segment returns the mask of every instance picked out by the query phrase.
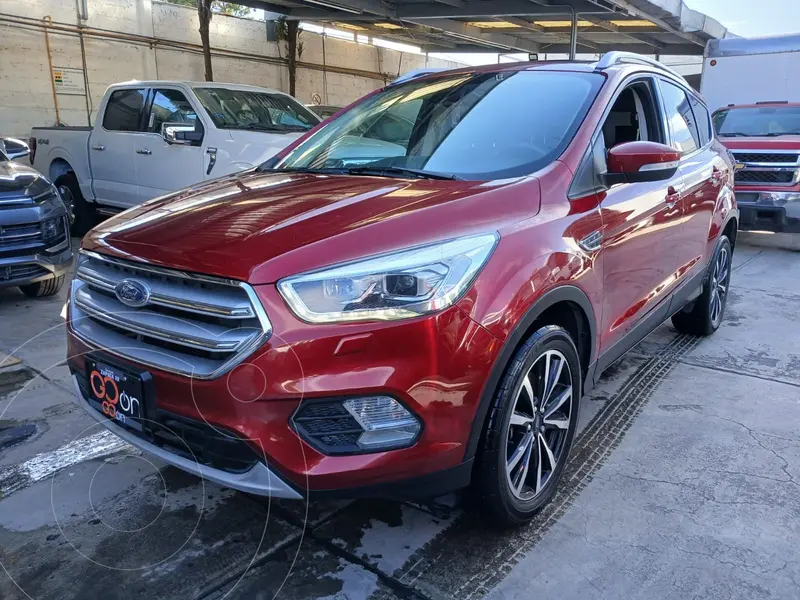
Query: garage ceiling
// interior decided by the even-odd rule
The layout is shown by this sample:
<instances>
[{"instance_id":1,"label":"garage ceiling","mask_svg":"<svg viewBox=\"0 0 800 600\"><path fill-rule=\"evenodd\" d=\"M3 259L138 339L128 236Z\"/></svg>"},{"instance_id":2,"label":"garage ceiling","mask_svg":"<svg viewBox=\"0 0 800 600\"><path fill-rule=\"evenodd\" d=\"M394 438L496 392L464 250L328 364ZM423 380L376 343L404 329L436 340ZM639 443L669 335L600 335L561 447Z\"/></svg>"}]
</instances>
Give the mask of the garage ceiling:
<instances>
[{"instance_id":1,"label":"garage ceiling","mask_svg":"<svg viewBox=\"0 0 800 600\"><path fill-rule=\"evenodd\" d=\"M415 45L428 52L520 52L569 53L572 10L577 11L578 25L577 51L581 53L602 53L612 50L625 50L653 55L700 55L709 39L728 37L728 32L719 22L687 7L682 0L268 0L236 0L241 4L285 15L289 19L323 23L358 33Z\"/></svg>"}]
</instances>

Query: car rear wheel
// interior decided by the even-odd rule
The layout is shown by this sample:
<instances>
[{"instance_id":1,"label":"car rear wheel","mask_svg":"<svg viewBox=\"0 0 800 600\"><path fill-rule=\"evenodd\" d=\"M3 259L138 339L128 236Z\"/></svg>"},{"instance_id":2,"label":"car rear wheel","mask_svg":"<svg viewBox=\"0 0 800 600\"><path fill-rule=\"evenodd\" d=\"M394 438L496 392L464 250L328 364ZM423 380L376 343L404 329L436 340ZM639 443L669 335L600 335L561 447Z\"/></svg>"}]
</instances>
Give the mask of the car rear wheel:
<instances>
[{"instance_id":1,"label":"car rear wheel","mask_svg":"<svg viewBox=\"0 0 800 600\"><path fill-rule=\"evenodd\" d=\"M70 225L71 235L82 236L97 223L97 217L95 208L87 202L83 196L76 178L73 173L68 173L57 178L55 184L67 209Z\"/></svg>"},{"instance_id":2,"label":"car rear wheel","mask_svg":"<svg viewBox=\"0 0 800 600\"><path fill-rule=\"evenodd\" d=\"M730 285L732 257L732 248L727 236L722 235L719 240L708 271L701 296L689 305L672 317L673 326L680 332L689 334L707 336L715 332L721 324L723 319Z\"/></svg>"},{"instance_id":3,"label":"car rear wheel","mask_svg":"<svg viewBox=\"0 0 800 600\"><path fill-rule=\"evenodd\" d=\"M34 283L20 286L21 291L27 296L32 297L44 297L53 295L59 292L63 285L65 278L64 274L56 276L55 275L48 279Z\"/></svg>"},{"instance_id":4,"label":"car rear wheel","mask_svg":"<svg viewBox=\"0 0 800 600\"><path fill-rule=\"evenodd\" d=\"M577 350L567 331L558 326L547 326L538 330L527 339L514 356L494 400L478 464L475 490L480 502L501 525L517 525L527 522L551 499L562 473L575 435L581 389L581 372Z\"/></svg>"}]
</instances>

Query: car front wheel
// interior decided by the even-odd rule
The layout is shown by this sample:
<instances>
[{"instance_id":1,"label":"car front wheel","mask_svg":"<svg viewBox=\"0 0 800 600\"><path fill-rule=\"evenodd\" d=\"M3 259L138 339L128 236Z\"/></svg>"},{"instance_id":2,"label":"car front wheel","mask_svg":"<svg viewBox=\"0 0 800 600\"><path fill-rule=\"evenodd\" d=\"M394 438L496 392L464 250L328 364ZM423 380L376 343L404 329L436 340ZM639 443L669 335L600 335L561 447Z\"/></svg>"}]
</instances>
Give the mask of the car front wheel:
<instances>
[{"instance_id":1,"label":"car front wheel","mask_svg":"<svg viewBox=\"0 0 800 600\"><path fill-rule=\"evenodd\" d=\"M517 525L528 521L551 499L566 463L576 430L581 386L579 357L573 341L565 329L555 326L546 326L533 333L519 349L513 359L494 399L481 453L476 480L476 491L481 502L502 525Z\"/></svg>"}]
</instances>

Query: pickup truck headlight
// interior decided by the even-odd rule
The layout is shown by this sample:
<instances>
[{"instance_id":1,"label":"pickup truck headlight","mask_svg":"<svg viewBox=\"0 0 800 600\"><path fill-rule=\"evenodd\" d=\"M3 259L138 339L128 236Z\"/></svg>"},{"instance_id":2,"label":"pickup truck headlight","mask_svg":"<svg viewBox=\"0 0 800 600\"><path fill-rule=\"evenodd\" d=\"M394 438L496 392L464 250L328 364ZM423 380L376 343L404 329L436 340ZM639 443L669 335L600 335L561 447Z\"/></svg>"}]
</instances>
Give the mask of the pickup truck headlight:
<instances>
[{"instance_id":1,"label":"pickup truck headlight","mask_svg":"<svg viewBox=\"0 0 800 600\"><path fill-rule=\"evenodd\" d=\"M60 216L55 218L45 220L41 224L42 237L45 242L50 243L62 239L66 233L66 225L64 216Z\"/></svg>"},{"instance_id":2,"label":"pickup truck headlight","mask_svg":"<svg viewBox=\"0 0 800 600\"><path fill-rule=\"evenodd\" d=\"M443 309L453 304L470 285L491 254L499 239L497 232L464 237L377 256L283 279L277 283L279 291L292 310L299 318L312 323L325 323L370 320L395 320L413 317Z\"/></svg>"}]
</instances>

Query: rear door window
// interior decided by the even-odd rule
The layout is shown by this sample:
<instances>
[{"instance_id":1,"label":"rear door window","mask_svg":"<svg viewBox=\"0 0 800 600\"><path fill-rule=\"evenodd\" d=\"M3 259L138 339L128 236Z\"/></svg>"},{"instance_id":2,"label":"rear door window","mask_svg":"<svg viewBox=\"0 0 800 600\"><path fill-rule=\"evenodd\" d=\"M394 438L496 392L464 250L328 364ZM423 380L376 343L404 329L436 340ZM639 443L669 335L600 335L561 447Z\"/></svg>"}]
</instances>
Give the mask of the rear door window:
<instances>
[{"instance_id":1,"label":"rear door window","mask_svg":"<svg viewBox=\"0 0 800 600\"><path fill-rule=\"evenodd\" d=\"M113 131L135 132L140 131L141 119L147 93L146 89L142 88L135 89L122 89L112 92L107 104L103 120L103 126L106 130Z\"/></svg>"},{"instance_id":2,"label":"rear door window","mask_svg":"<svg viewBox=\"0 0 800 600\"><path fill-rule=\"evenodd\" d=\"M692 109L694 113L698 126L700 141L703 146L713 139L713 132L710 115L707 108L705 106L698 98L691 94L689 96Z\"/></svg>"},{"instance_id":3,"label":"rear door window","mask_svg":"<svg viewBox=\"0 0 800 600\"><path fill-rule=\"evenodd\" d=\"M686 93L683 89L665 80L661 80L660 84L666 115L672 131L673 145L684 154L692 152L701 146L699 130Z\"/></svg>"}]
</instances>

